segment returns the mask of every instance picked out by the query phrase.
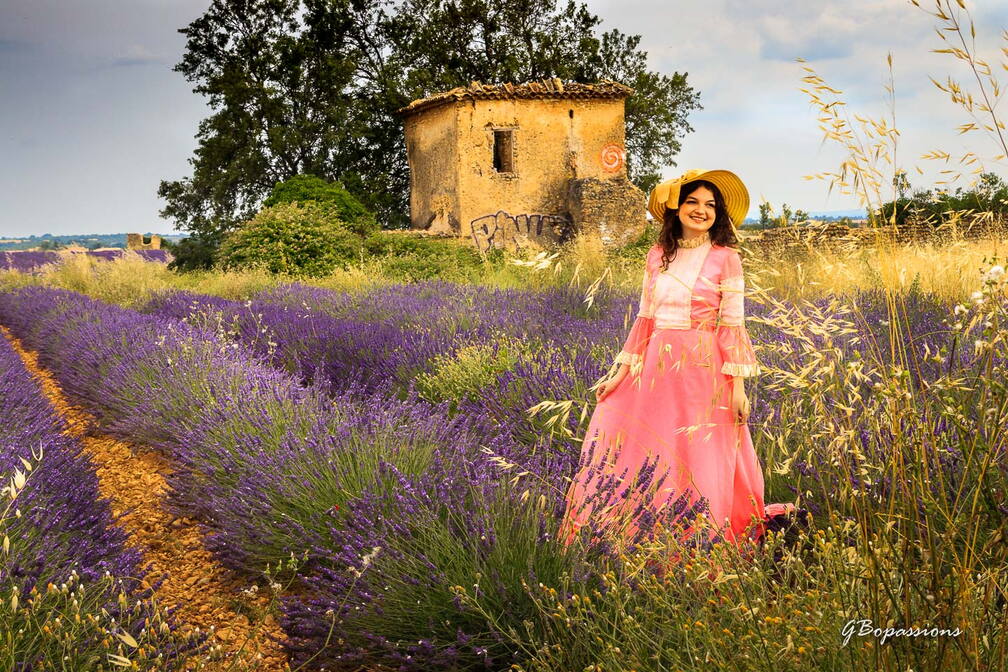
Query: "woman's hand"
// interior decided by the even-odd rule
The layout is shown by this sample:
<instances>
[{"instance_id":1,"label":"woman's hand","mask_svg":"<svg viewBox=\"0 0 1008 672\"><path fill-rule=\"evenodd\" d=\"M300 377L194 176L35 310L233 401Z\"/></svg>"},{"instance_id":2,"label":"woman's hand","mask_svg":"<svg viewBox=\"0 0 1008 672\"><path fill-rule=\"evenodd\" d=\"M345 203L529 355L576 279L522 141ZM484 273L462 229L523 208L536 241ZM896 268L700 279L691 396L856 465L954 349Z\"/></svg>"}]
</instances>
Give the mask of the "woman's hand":
<instances>
[{"instance_id":1,"label":"woman's hand","mask_svg":"<svg viewBox=\"0 0 1008 672\"><path fill-rule=\"evenodd\" d=\"M596 389L596 398L597 402L601 402L605 398L619 385L626 376L629 370L628 366L624 364L620 366L617 372L610 378L600 383Z\"/></svg>"},{"instance_id":2,"label":"woman's hand","mask_svg":"<svg viewBox=\"0 0 1008 672\"><path fill-rule=\"evenodd\" d=\"M741 377L735 377L733 384L733 388L731 398L731 406L732 416L739 424L748 422L750 411L750 405L743 386Z\"/></svg>"}]
</instances>

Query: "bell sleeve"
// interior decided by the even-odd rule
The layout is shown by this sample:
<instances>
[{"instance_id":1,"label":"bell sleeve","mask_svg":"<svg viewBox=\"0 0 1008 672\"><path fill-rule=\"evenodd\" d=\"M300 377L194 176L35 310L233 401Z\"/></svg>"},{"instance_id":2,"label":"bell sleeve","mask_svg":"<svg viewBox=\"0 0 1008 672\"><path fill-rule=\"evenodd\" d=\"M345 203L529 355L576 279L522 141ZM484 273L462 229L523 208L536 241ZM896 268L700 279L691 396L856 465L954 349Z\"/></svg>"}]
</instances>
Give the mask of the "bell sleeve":
<instances>
[{"instance_id":1,"label":"bell sleeve","mask_svg":"<svg viewBox=\"0 0 1008 672\"><path fill-rule=\"evenodd\" d=\"M620 353L616 357L616 364L627 364L634 370L642 364L643 356L654 330L654 314L650 283L652 274L649 259L646 261L638 314Z\"/></svg>"},{"instance_id":2,"label":"bell sleeve","mask_svg":"<svg viewBox=\"0 0 1008 672\"><path fill-rule=\"evenodd\" d=\"M745 288L741 260L737 252L732 251L726 258L720 285L721 297L717 326L717 340L723 359L722 373L735 377L746 377L758 375L761 370L744 323L744 292Z\"/></svg>"}]
</instances>

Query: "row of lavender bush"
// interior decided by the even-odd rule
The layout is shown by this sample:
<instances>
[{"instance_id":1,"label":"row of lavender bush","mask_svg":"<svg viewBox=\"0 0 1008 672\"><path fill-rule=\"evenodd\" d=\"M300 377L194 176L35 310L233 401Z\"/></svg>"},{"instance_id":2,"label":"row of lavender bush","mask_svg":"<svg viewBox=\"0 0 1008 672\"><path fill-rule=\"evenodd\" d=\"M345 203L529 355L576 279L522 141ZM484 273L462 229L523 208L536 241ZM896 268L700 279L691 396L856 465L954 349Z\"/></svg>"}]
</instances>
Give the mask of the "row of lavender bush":
<instances>
[{"instance_id":1,"label":"row of lavender bush","mask_svg":"<svg viewBox=\"0 0 1008 672\"><path fill-rule=\"evenodd\" d=\"M588 399L588 387L603 373L618 349L629 306L624 297L607 291L598 294L594 310L586 311L579 290L553 289L537 292L493 289L434 281L415 285L385 287L359 296L296 284L281 286L245 303L186 292L172 292L156 297L141 311L218 326L306 383L315 382L331 393L357 388L371 393L394 394L402 398L414 393L433 403L448 402L452 415L464 416L480 434L506 433L535 447L551 438L525 411L544 399ZM578 429L576 414L567 425L570 432Z\"/></svg>"},{"instance_id":2,"label":"row of lavender bush","mask_svg":"<svg viewBox=\"0 0 1008 672\"><path fill-rule=\"evenodd\" d=\"M178 654L192 647L173 635L172 628L152 606L138 551L126 548L124 532L115 525L108 501L99 494L96 471L49 402L6 338L0 337L0 474L21 486L12 503L7 489L0 510L10 504L0 523L0 534L4 539L4 550L0 559L0 641L4 642L0 668L12 670L51 669L107 669L113 666L108 654L143 663L145 669L177 669ZM145 647L148 655L135 651Z\"/></svg>"},{"instance_id":3,"label":"row of lavender bush","mask_svg":"<svg viewBox=\"0 0 1008 672\"><path fill-rule=\"evenodd\" d=\"M534 606L521 584L559 580L561 574L580 576L591 567L552 541L559 512L551 505L526 507L520 493L503 485L502 473L482 449L506 456L516 450L508 435L481 436L460 416L448 418L446 405L433 405L412 394L402 399L357 385L338 391L303 384L256 353L210 329L107 305L68 291L26 288L0 296L0 319L37 351L68 392L88 405L109 432L160 448L174 458L177 468L170 479L173 509L204 522L208 546L231 568L254 575L294 554L303 559L296 591L283 600L284 624L295 664L321 652L312 665L329 666L377 660L418 669L469 667L519 660L500 624L463 607L452 589L476 584L498 604L510 627L533 618ZM341 642L322 651L325 641Z\"/></svg>"},{"instance_id":4,"label":"row of lavender bush","mask_svg":"<svg viewBox=\"0 0 1008 672\"><path fill-rule=\"evenodd\" d=\"M142 311L220 328L303 381L320 384L331 392L360 386L369 391L401 395L415 393L433 403L447 402L452 415L462 415L479 434L506 434L535 452L552 446L555 460L547 463L513 451L507 456L529 469L552 475L565 474L577 441L553 442L556 437L526 411L543 400L575 400L579 406L567 417L566 437L577 437L586 417L576 411L591 404L590 388L615 355L636 308L636 297L616 291L600 291L591 310L585 310L579 290L557 289L536 292L492 289L437 281L386 287L355 295L296 284L278 286L244 303L186 292L168 292L151 300ZM831 341L848 361L895 363L884 291L874 289L848 298L857 311L843 312L835 299L818 299L800 308L749 303L749 328L768 369L799 371ZM968 348L952 348L952 328L942 321L949 311L938 298L914 290L901 297L909 340L901 345L915 390L941 375L967 368L973 359ZM751 426L780 428L779 438L790 439L780 414L785 396L794 394L790 387L756 378L748 386L753 405ZM852 380L844 395L872 395L874 380L863 376ZM788 329L800 313L811 327L798 334ZM924 355L944 350L949 354L941 361ZM785 486L794 494L799 486L791 482ZM827 334L823 326L830 323L835 333ZM799 459L799 469L812 466Z\"/></svg>"},{"instance_id":5,"label":"row of lavender bush","mask_svg":"<svg viewBox=\"0 0 1008 672\"><path fill-rule=\"evenodd\" d=\"M32 273L51 265L58 265L64 262L64 255L54 251L0 251L0 271L15 271L25 273ZM125 254L125 250L114 249L112 250L92 250L84 252L74 252L74 254L85 254L100 260L109 261L120 258ZM147 261L163 263L168 263L170 256L167 250L159 249L155 250L134 250L139 256Z\"/></svg>"}]
</instances>

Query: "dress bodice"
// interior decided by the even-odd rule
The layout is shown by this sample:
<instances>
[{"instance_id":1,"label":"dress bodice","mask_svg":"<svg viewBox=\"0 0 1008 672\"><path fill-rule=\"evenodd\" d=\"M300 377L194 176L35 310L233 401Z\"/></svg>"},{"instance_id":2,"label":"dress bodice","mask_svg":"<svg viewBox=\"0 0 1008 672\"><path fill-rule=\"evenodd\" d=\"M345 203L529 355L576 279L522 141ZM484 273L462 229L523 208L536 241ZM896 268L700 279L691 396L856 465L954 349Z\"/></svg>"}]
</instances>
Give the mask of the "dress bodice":
<instances>
[{"instance_id":1,"label":"dress bodice","mask_svg":"<svg viewBox=\"0 0 1008 672\"><path fill-rule=\"evenodd\" d=\"M641 304L641 315L654 318L656 328L688 329L692 327L713 328L717 324L725 291L739 289L734 285L741 284L740 267L738 278L728 277L732 272L732 264L728 263L731 256L738 253L729 248L713 245L709 241L695 248L680 248L665 270L661 268L662 247L656 245L648 253L646 287Z\"/></svg>"},{"instance_id":2,"label":"dress bodice","mask_svg":"<svg viewBox=\"0 0 1008 672\"><path fill-rule=\"evenodd\" d=\"M656 328L686 329L699 323L713 327L717 318L720 297L721 255L714 251L725 248L715 248L709 241L695 248L681 248L677 250L675 258L671 260L667 269L654 268L652 307ZM660 265L661 253L660 248L656 255Z\"/></svg>"},{"instance_id":3,"label":"dress bodice","mask_svg":"<svg viewBox=\"0 0 1008 672\"><path fill-rule=\"evenodd\" d=\"M734 376L750 376L759 373L759 366L744 324L744 284L741 258L736 250L707 242L694 248L679 248L667 268L662 268L663 248L657 243L647 252L638 316L616 361L633 365L641 363L652 333L658 329L697 329L716 332L718 344L724 360L721 372Z\"/></svg>"}]
</instances>

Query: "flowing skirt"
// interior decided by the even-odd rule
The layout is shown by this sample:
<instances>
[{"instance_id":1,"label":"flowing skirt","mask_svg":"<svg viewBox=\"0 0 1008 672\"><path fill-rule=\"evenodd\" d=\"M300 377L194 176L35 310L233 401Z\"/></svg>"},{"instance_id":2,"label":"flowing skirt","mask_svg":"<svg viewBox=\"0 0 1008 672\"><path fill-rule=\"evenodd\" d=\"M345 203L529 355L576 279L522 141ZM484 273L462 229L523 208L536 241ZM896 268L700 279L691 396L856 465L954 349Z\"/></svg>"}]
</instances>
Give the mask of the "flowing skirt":
<instances>
[{"instance_id":1,"label":"flowing skirt","mask_svg":"<svg viewBox=\"0 0 1008 672\"><path fill-rule=\"evenodd\" d=\"M742 541L757 541L765 531L764 479L747 424L736 421L731 412L732 379L721 371L723 360L713 330L693 328L687 329L654 329L638 374L632 370L594 410L583 444L580 465L568 491L566 512L560 530L560 538L568 545L590 520L596 530L607 530L630 540L656 526L681 530L681 539L708 545L718 538L741 545Z\"/></svg>"}]
</instances>

